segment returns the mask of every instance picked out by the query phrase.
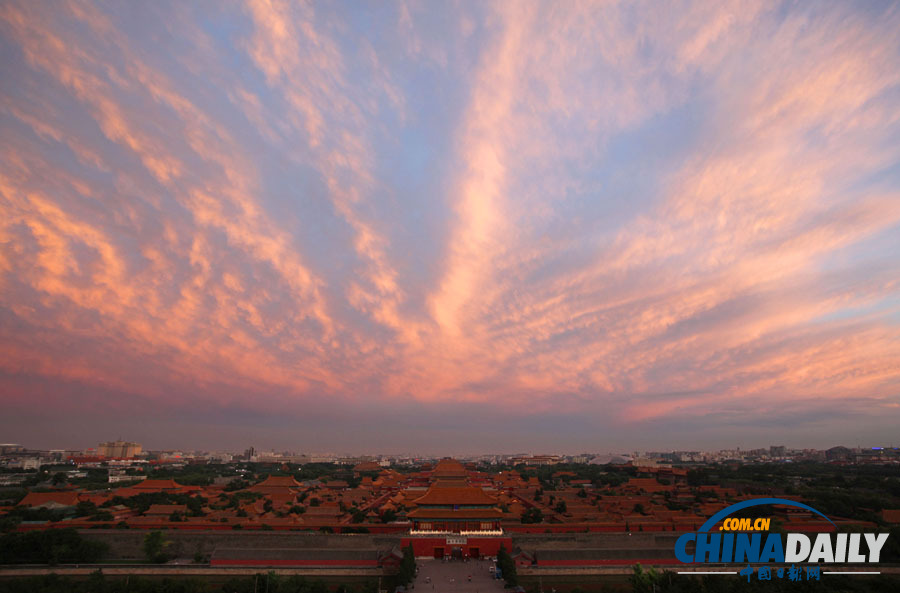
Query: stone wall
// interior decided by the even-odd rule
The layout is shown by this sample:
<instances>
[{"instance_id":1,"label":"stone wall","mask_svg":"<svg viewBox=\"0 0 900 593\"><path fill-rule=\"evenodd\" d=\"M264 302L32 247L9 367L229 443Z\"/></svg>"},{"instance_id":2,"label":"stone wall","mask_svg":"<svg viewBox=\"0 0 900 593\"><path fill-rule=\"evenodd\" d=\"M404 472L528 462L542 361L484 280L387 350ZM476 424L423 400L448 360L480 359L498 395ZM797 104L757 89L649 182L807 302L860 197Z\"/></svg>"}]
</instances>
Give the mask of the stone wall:
<instances>
[{"instance_id":1,"label":"stone wall","mask_svg":"<svg viewBox=\"0 0 900 593\"><path fill-rule=\"evenodd\" d=\"M536 549L595 549L599 548L616 549L656 549L665 548L672 550L680 533L672 532L635 532L631 533L590 533L568 534L512 534L513 545L528 551Z\"/></svg>"},{"instance_id":2,"label":"stone wall","mask_svg":"<svg viewBox=\"0 0 900 593\"><path fill-rule=\"evenodd\" d=\"M171 543L169 549L174 556L192 559L196 553L209 557L217 547L228 548L283 548L352 549L386 551L401 544L401 536L369 534L336 535L281 531L220 531L164 530L165 536ZM529 552L538 553L542 550L610 550L609 558L638 556L622 551L635 550L673 553L675 542L679 534L671 532L639 533L624 533L534 534L511 534L513 548L518 547ZM135 529L84 530L80 533L87 539L106 542L110 547L109 558L117 560L143 560L142 543L148 531Z\"/></svg>"},{"instance_id":3,"label":"stone wall","mask_svg":"<svg viewBox=\"0 0 900 593\"><path fill-rule=\"evenodd\" d=\"M169 553L182 558L192 558L198 553L206 557L211 556L216 547L231 548L284 548L355 549L385 551L400 545L400 537L381 535L362 534L346 535L312 534L298 532L270 531L209 531L163 530L166 539L171 542L168 547ZM149 531L133 529L115 529L111 530L84 530L80 532L86 539L104 542L109 545L109 559L124 560L145 558L142 548L144 538Z\"/></svg>"}]
</instances>

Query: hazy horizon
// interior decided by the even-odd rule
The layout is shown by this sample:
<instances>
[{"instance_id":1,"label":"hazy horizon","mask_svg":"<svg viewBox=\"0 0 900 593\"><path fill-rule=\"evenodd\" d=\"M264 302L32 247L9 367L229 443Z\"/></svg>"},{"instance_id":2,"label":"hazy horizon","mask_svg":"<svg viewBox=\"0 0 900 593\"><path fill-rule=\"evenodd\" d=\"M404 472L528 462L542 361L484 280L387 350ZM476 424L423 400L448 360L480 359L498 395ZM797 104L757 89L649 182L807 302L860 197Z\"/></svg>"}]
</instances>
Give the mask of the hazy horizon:
<instances>
[{"instance_id":1,"label":"hazy horizon","mask_svg":"<svg viewBox=\"0 0 900 593\"><path fill-rule=\"evenodd\" d=\"M900 420L900 9L898 3L686 2L671 3L436 2L56 2L11 0L0 4L0 440L82 447L120 436L151 448L423 451L456 455L479 451L562 452L893 444Z\"/></svg>"}]
</instances>

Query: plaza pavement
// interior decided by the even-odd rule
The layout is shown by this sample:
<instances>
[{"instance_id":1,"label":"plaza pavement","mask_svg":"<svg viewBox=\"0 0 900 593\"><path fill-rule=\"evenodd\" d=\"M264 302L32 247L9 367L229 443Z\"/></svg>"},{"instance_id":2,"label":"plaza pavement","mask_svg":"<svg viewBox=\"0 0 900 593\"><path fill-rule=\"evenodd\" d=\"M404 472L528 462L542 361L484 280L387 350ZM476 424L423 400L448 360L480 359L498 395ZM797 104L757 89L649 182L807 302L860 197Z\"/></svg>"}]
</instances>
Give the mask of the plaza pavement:
<instances>
[{"instance_id":1,"label":"plaza pavement","mask_svg":"<svg viewBox=\"0 0 900 593\"><path fill-rule=\"evenodd\" d=\"M415 588L408 593L504 593L504 582L494 578L489 569L494 562L484 559L476 559L466 562L456 559L447 561L424 558L417 559L418 574L412 584ZM471 574L471 581L467 580Z\"/></svg>"}]
</instances>

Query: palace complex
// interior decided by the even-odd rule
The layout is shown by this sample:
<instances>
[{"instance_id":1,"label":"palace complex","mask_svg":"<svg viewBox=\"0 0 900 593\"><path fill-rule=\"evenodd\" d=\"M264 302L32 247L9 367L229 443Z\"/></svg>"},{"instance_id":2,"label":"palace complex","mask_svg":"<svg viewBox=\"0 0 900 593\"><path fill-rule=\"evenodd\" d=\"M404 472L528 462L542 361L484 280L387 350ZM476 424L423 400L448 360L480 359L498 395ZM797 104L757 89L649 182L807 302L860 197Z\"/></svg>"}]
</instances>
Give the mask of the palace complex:
<instances>
[{"instance_id":1,"label":"palace complex","mask_svg":"<svg viewBox=\"0 0 900 593\"><path fill-rule=\"evenodd\" d=\"M318 479L298 480L287 465L256 465L257 474L247 473L238 482L226 477L208 485L186 485L172 479L146 479L100 490L84 490L64 484L28 494L13 506L0 507L0 515L47 509L55 516L19 523L18 531L61 527L193 530L197 532L241 530L389 536L400 546L412 545L417 556L471 558L496 555L502 545L512 552L514 539L549 534L657 534L664 538L679 532L696 530L709 516L732 503L753 496L729 486L688 484L687 470L675 467L612 467L617 480L581 479L570 471L545 472L543 480L514 471L486 472L453 459L444 459L405 473L367 462ZM775 512L784 529L794 531L819 531L833 528L820 518L791 507ZM212 562L235 563L242 551L220 549ZM397 553L388 549L379 558L396 559ZM543 562L552 562L553 552L545 552ZM522 562L540 562L524 554ZM358 562L347 552L347 562ZM831 517L839 527L843 519Z\"/></svg>"}]
</instances>

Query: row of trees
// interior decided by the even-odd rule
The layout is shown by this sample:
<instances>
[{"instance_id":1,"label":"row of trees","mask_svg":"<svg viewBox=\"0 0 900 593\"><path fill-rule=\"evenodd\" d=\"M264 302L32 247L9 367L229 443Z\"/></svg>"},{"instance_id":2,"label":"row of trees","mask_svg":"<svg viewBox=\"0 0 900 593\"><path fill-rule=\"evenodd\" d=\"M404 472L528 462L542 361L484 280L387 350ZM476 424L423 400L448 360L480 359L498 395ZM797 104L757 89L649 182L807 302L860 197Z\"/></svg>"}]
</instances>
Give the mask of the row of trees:
<instances>
[{"instance_id":1,"label":"row of trees","mask_svg":"<svg viewBox=\"0 0 900 593\"><path fill-rule=\"evenodd\" d=\"M324 581L306 579L300 576L280 576L272 572L233 578L218 586L197 578L174 578L108 577L98 570L85 579L66 577L54 574L38 577L4 580L2 584L2 592L7 593L207 593L213 592L230 593L329 593L333 590ZM334 593L377 593L377 582L369 581L354 587L342 584L333 589Z\"/></svg>"},{"instance_id":2,"label":"row of trees","mask_svg":"<svg viewBox=\"0 0 900 593\"><path fill-rule=\"evenodd\" d=\"M869 521L884 525L880 510L888 508L896 508L900 503L900 470L896 466L868 465L846 465L836 466L819 462L802 462L790 464L776 463L745 464L732 467L724 465L713 465L694 468L688 472L688 484L699 487L704 484L720 484L735 488L741 492L756 495L774 495L781 494L804 497L810 505L827 515Z\"/></svg>"},{"instance_id":3,"label":"row of trees","mask_svg":"<svg viewBox=\"0 0 900 593\"><path fill-rule=\"evenodd\" d=\"M47 564L70 563L91 563L99 561L108 551L108 544L84 539L74 528L31 531L24 533L11 533L0 536L0 564Z\"/></svg>"},{"instance_id":4,"label":"row of trees","mask_svg":"<svg viewBox=\"0 0 900 593\"><path fill-rule=\"evenodd\" d=\"M155 504L185 504L191 516L204 516L203 509L207 502L206 498L181 493L159 492L150 493L143 493L126 498L116 496L101 505L100 509L119 505L123 505L142 514Z\"/></svg>"},{"instance_id":5,"label":"row of trees","mask_svg":"<svg viewBox=\"0 0 900 593\"><path fill-rule=\"evenodd\" d=\"M558 485L564 485L575 479L587 479L591 481L595 488L612 487L618 486L637 474L637 468L621 465L565 464L560 464L549 466L531 467L520 464L514 467L524 478L537 477L541 484L543 489L550 490L555 490ZM563 473L558 477L552 477L558 473Z\"/></svg>"},{"instance_id":6,"label":"row of trees","mask_svg":"<svg viewBox=\"0 0 900 593\"><path fill-rule=\"evenodd\" d=\"M671 571L658 571L652 568L645 570L638 564L634 568L630 581L633 593L748 593L752 592L769 593L893 593L898 590L895 575L881 575L873 578L856 576L828 575L818 580L791 581L785 578L774 577L770 580L762 580L755 574L748 579L744 577L735 578L736 575L706 575L701 577L688 575L681 575Z\"/></svg>"}]
</instances>

